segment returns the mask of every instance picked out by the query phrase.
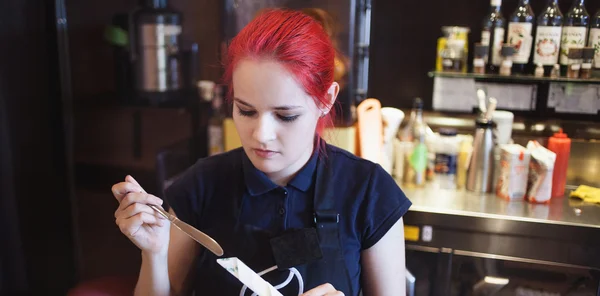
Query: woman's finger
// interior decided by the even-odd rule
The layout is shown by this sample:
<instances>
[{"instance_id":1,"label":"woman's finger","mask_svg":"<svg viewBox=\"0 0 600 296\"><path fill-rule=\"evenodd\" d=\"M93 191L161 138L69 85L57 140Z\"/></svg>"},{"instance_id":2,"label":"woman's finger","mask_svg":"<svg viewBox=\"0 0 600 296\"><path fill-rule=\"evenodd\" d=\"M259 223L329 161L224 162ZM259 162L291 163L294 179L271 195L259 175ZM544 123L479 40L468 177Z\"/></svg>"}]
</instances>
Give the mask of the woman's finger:
<instances>
[{"instance_id":1,"label":"woman's finger","mask_svg":"<svg viewBox=\"0 0 600 296\"><path fill-rule=\"evenodd\" d=\"M139 231L143 224L147 224L151 225L158 224L159 219L153 215L143 212L133 216L126 219L117 219L117 223L122 233L130 237L134 237Z\"/></svg>"},{"instance_id":2,"label":"woman's finger","mask_svg":"<svg viewBox=\"0 0 600 296\"><path fill-rule=\"evenodd\" d=\"M128 207L130 205L134 203L150 204L157 205L162 205L163 201L159 198L155 196L144 193L128 193L121 201L119 208L122 211Z\"/></svg>"},{"instance_id":3,"label":"woman's finger","mask_svg":"<svg viewBox=\"0 0 600 296\"><path fill-rule=\"evenodd\" d=\"M125 179L125 181L133 184L138 186L141 191L139 192L145 192L145 191L142 187L131 175L127 175Z\"/></svg>"},{"instance_id":4,"label":"woman's finger","mask_svg":"<svg viewBox=\"0 0 600 296\"><path fill-rule=\"evenodd\" d=\"M140 186L130 182L121 182L114 185L113 185L111 190L115 198L120 202L121 202L124 197L129 193L136 192L141 192L142 190Z\"/></svg>"},{"instance_id":5,"label":"woman's finger","mask_svg":"<svg viewBox=\"0 0 600 296\"><path fill-rule=\"evenodd\" d=\"M303 294L301 295L304 296L323 296L328 295L326 296L333 295L338 296L336 289L331 284L327 283L322 285L318 286Z\"/></svg>"},{"instance_id":6,"label":"woman's finger","mask_svg":"<svg viewBox=\"0 0 600 296\"><path fill-rule=\"evenodd\" d=\"M116 218L121 217L125 219L136 215L139 213L144 212L152 215L156 215L155 214L154 210L147 205L146 204L138 203L133 203L123 210L119 210L119 209L115 212L115 216Z\"/></svg>"}]
</instances>

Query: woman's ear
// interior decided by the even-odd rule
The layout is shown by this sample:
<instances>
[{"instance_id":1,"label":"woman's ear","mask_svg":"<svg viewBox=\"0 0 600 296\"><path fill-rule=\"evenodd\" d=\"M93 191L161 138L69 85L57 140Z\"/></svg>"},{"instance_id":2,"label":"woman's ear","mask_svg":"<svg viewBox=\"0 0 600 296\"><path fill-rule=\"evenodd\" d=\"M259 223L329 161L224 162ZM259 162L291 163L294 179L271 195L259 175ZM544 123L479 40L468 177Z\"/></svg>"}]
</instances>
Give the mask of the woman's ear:
<instances>
[{"instance_id":1,"label":"woman's ear","mask_svg":"<svg viewBox=\"0 0 600 296\"><path fill-rule=\"evenodd\" d=\"M337 82L333 82L329 88L327 92L327 105L322 108L321 110L322 114L321 116L325 116L330 111L334 104L338 94L339 94L340 87L338 83Z\"/></svg>"}]
</instances>

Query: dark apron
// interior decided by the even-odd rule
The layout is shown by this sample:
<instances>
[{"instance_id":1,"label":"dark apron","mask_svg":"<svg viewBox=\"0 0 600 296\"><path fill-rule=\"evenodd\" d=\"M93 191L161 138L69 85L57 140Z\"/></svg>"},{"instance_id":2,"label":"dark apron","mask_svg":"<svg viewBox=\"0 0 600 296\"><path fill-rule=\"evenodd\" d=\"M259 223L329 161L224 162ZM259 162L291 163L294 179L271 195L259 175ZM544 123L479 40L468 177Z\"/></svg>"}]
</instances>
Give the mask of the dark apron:
<instances>
[{"instance_id":1,"label":"dark apron","mask_svg":"<svg viewBox=\"0 0 600 296\"><path fill-rule=\"evenodd\" d=\"M327 168L328 159L325 157L318 160L315 186L314 207L315 225L323 258L294 267L303 275L304 292L322 284L329 283L348 296L356 296L359 291L354 291L343 253L343 247L340 236L340 219L345 219L336 210L333 188L335 187L331 170ZM209 207L218 210L205 213L206 221L213 221L209 227L202 229L220 243L225 253L222 258L231 257L236 257L240 259L257 273L275 265L269 240L273 235L247 225L242 225L240 221L240 214L243 207L244 186L239 186L234 191L214 192L215 196L221 199L212 201L222 204ZM202 264L198 264L196 287L196 295L238 295L242 287L241 283L216 263L217 256L207 251L203 251L200 258ZM224 202L221 194L232 194L240 198L233 198ZM298 289L297 284L295 288L285 289L287 295L295 295ZM288 276L288 271L279 272L280 279ZM252 291L248 289L244 295L251 295ZM267 274L262 277L271 282ZM282 282L274 281L273 286ZM296 292L287 292L292 290Z\"/></svg>"}]
</instances>

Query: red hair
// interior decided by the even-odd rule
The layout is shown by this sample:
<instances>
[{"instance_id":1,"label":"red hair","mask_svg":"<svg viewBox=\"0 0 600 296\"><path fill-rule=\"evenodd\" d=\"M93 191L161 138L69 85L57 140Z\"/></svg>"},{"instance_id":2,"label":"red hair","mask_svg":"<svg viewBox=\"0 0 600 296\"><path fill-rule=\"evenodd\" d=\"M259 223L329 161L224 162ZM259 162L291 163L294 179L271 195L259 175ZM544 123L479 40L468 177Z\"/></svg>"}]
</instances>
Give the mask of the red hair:
<instances>
[{"instance_id":1,"label":"red hair","mask_svg":"<svg viewBox=\"0 0 600 296\"><path fill-rule=\"evenodd\" d=\"M246 26L239 33L232 41L227 51L226 68L224 80L229 87L228 101L231 103L233 96L232 78L233 72L240 60L245 59L267 59L279 62L293 75L298 83L303 86L306 93L312 97L319 108L326 106L330 109L328 113L320 118L317 124L316 132L320 137L325 127L333 125L334 109L328 99L327 92L334 80L334 64L335 50L327 34L319 23L309 16L301 12L281 9L269 9L259 15Z\"/></svg>"}]
</instances>

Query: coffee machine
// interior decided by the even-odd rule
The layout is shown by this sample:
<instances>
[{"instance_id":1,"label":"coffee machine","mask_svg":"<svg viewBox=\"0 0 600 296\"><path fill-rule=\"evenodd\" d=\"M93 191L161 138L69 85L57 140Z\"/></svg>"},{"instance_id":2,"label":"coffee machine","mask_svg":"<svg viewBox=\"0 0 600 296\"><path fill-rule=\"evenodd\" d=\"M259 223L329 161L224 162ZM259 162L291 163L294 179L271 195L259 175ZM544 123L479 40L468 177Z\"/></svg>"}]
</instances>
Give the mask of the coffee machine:
<instances>
[{"instance_id":1,"label":"coffee machine","mask_svg":"<svg viewBox=\"0 0 600 296\"><path fill-rule=\"evenodd\" d=\"M107 38L112 43L114 50L117 91L121 98L129 102L144 103L155 105L181 102L185 97L186 92L195 84L198 63L197 58L197 44L182 45L182 14L168 6L167 0L140 0L137 7L132 12L115 15L112 24L107 31Z\"/></svg>"}]
</instances>

